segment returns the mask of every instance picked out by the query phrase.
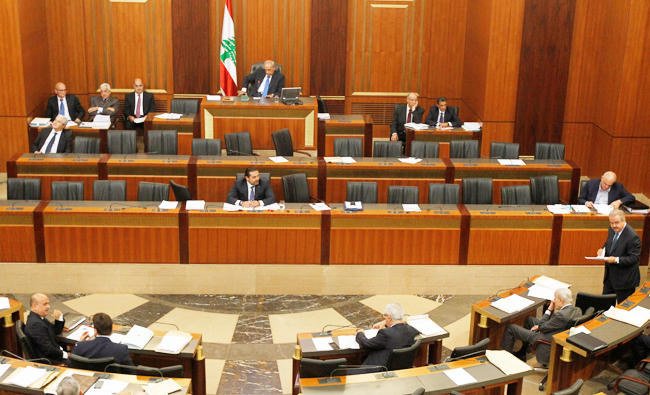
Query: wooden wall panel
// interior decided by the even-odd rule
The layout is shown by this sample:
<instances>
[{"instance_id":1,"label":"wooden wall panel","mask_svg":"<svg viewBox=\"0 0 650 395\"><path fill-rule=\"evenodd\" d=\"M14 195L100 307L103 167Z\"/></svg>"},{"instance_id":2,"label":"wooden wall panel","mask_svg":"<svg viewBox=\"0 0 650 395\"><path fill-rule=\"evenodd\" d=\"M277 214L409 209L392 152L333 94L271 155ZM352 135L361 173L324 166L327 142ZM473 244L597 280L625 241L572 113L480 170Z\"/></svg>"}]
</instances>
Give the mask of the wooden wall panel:
<instances>
[{"instance_id":1,"label":"wooden wall panel","mask_svg":"<svg viewBox=\"0 0 650 395\"><path fill-rule=\"evenodd\" d=\"M482 127L481 146L481 151L480 153L481 157L488 158L490 157L490 146L492 142L513 142L514 128L514 123L510 122L484 122Z\"/></svg>"},{"instance_id":2,"label":"wooden wall panel","mask_svg":"<svg viewBox=\"0 0 650 395\"><path fill-rule=\"evenodd\" d=\"M486 60L489 54L489 34L491 22L490 15L492 0L473 0L471 5L468 9L467 20L473 21L466 28L463 76L463 89L462 94L465 104L473 110L482 119L487 120L485 117L485 95L487 80L487 65Z\"/></svg>"},{"instance_id":3,"label":"wooden wall panel","mask_svg":"<svg viewBox=\"0 0 650 395\"><path fill-rule=\"evenodd\" d=\"M207 93L210 89L209 41L211 36L205 33L209 30L209 0L172 0L172 15L171 19L172 27L173 61L174 92L179 93Z\"/></svg>"},{"instance_id":4,"label":"wooden wall panel","mask_svg":"<svg viewBox=\"0 0 650 395\"><path fill-rule=\"evenodd\" d=\"M6 161L18 152L27 152L29 148L28 145L26 120L24 116L22 117L0 117L0 132L2 135L2 142L0 145L0 172L6 172Z\"/></svg>"},{"instance_id":5,"label":"wooden wall panel","mask_svg":"<svg viewBox=\"0 0 650 395\"><path fill-rule=\"evenodd\" d=\"M23 69L21 51L21 44L20 25L21 21L19 17L17 1L2 1L0 4L0 12L4 17L3 38L0 42L0 50L3 54L3 60L0 64L0 84L4 88L0 90L0 114L6 116L25 115L25 101L23 81ZM5 130L0 130L4 134Z\"/></svg>"},{"instance_id":6,"label":"wooden wall panel","mask_svg":"<svg viewBox=\"0 0 650 395\"><path fill-rule=\"evenodd\" d=\"M311 73L310 78L311 94L316 95L339 96L345 95L346 62L344 61L346 54L348 11L347 0L311 0L311 54L310 67Z\"/></svg>"},{"instance_id":7,"label":"wooden wall panel","mask_svg":"<svg viewBox=\"0 0 650 395\"><path fill-rule=\"evenodd\" d=\"M581 169L581 175L597 175L602 174L603 170L594 168L594 164L591 160L592 150L591 144L594 127L592 123L565 123L563 126L561 142L566 146L565 155L566 158L575 162Z\"/></svg>"},{"instance_id":8,"label":"wooden wall panel","mask_svg":"<svg viewBox=\"0 0 650 395\"><path fill-rule=\"evenodd\" d=\"M23 65L25 105L25 112L19 115L29 115L33 113L40 115L44 112L44 100L51 95L53 87L50 83L50 69L49 62L45 61L43 54L48 53L48 40L43 39L47 34L47 28L45 23L34 23L34 21L43 21L47 19L44 4L41 0L22 0L18 2L19 6L20 29Z\"/></svg>"}]
</instances>

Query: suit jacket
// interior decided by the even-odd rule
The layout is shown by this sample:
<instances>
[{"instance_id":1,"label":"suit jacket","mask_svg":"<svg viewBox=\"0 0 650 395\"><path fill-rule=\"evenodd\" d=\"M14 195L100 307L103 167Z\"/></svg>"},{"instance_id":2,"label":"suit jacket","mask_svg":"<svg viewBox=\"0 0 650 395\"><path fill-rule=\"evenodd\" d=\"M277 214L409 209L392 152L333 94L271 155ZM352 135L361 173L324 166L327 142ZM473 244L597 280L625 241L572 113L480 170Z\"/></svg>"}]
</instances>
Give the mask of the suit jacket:
<instances>
[{"instance_id":1,"label":"suit jacket","mask_svg":"<svg viewBox=\"0 0 650 395\"><path fill-rule=\"evenodd\" d=\"M70 116L73 121L76 119L83 119L85 112L78 99L75 95L67 94L65 98ZM45 116L50 118L52 121L59 113L59 100L58 96L54 95L49 98L47 103L46 112Z\"/></svg>"},{"instance_id":2,"label":"suit jacket","mask_svg":"<svg viewBox=\"0 0 650 395\"><path fill-rule=\"evenodd\" d=\"M640 282L639 262L641 241L639 237L629 224L626 224L612 250L612 244L615 233L610 227L607 239L603 247L605 250L605 255L619 257L619 263L605 263L604 282L609 282L615 290L636 288Z\"/></svg>"},{"instance_id":3,"label":"suit jacket","mask_svg":"<svg viewBox=\"0 0 650 395\"><path fill-rule=\"evenodd\" d=\"M70 131L63 130L56 149L56 153L68 153L72 152L72 136ZM30 149L32 153L41 149L45 143L49 135L52 130L52 127L42 128Z\"/></svg>"},{"instance_id":4,"label":"suit jacket","mask_svg":"<svg viewBox=\"0 0 650 395\"><path fill-rule=\"evenodd\" d=\"M626 190L622 184L615 182L610 188L608 196L608 204L620 199L623 204L630 203L635 201L635 197ZM590 179L582 189L578 201L579 204L584 204L588 201L593 202L596 198L599 189L600 179Z\"/></svg>"},{"instance_id":5,"label":"suit jacket","mask_svg":"<svg viewBox=\"0 0 650 395\"><path fill-rule=\"evenodd\" d=\"M452 127L459 127L463 124L458 115L458 109L455 107L448 106L444 114L444 122L450 123ZM439 115L439 108L435 105L430 108L425 124L426 123L434 127L437 122Z\"/></svg>"},{"instance_id":6,"label":"suit jacket","mask_svg":"<svg viewBox=\"0 0 650 395\"><path fill-rule=\"evenodd\" d=\"M266 76L266 71L262 68L258 68L252 73L244 77L243 86L247 87L251 84L251 88L247 92L249 96L262 96L258 91ZM269 85L268 94L272 94L276 96L280 96L282 88L285 88L285 78L283 74L276 69L272 77Z\"/></svg>"},{"instance_id":7,"label":"suit jacket","mask_svg":"<svg viewBox=\"0 0 650 395\"><path fill-rule=\"evenodd\" d=\"M404 126L407 114L407 104L399 104L395 106L392 122L390 130L390 134L397 133L399 140L406 142L406 135ZM412 117L412 122L418 123L422 123L422 117L424 112L423 108L418 105L413 112Z\"/></svg>"},{"instance_id":8,"label":"suit jacket","mask_svg":"<svg viewBox=\"0 0 650 395\"><path fill-rule=\"evenodd\" d=\"M567 329L570 323L582 315L580 309L572 305L567 305L557 311L556 311L549 315L545 314L538 323L539 326L537 338L541 337L550 341L553 335ZM547 364L550 359L550 346L543 344L539 344L536 349L536 357L539 362Z\"/></svg>"},{"instance_id":9,"label":"suit jacket","mask_svg":"<svg viewBox=\"0 0 650 395\"><path fill-rule=\"evenodd\" d=\"M103 110L101 114L104 115L110 115L112 119L119 110L119 99L110 95L105 102L101 96L93 96L90 100L90 107L101 107ZM89 116L93 117L97 115L97 111L89 111L88 114ZM114 108L115 111L105 110L110 107Z\"/></svg>"},{"instance_id":10,"label":"suit jacket","mask_svg":"<svg viewBox=\"0 0 650 395\"><path fill-rule=\"evenodd\" d=\"M231 204L235 204L237 200L244 201L248 201L249 193L247 182L245 178L241 178L235 182L227 197L227 202ZM270 185L266 180L260 179L258 184L255 189L255 200L262 200L265 206L276 202L272 187Z\"/></svg>"},{"instance_id":11,"label":"suit jacket","mask_svg":"<svg viewBox=\"0 0 650 395\"><path fill-rule=\"evenodd\" d=\"M73 354L88 358L93 358L114 357L116 363L130 365L134 365L130 357L128 348L126 345L114 343L107 337L101 337L99 336L94 339L86 341L81 341L77 343L72 351Z\"/></svg>"},{"instance_id":12,"label":"suit jacket","mask_svg":"<svg viewBox=\"0 0 650 395\"><path fill-rule=\"evenodd\" d=\"M125 123L125 129L133 129L137 125L144 125L142 124L135 124L129 121L128 118L130 116L135 116L136 98L135 92L131 92L125 95L125 107L124 111ZM154 99L153 94L145 91L142 95L142 109L143 113L140 115L143 116L154 110L154 106L155 102Z\"/></svg>"},{"instance_id":13,"label":"suit jacket","mask_svg":"<svg viewBox=\"0 0 650 395\"><path fill-rule=\"evenodd\" d=\"M30 312L28 316L25 328L26 335L30 340L33 348L34 354L31 358L46 358L55 363L60 363L63 359L63 353L56 340L56 336L62 332L65 322L55 320L53 325L46 319L42 318L34 312Z\"/></svg>"},{"instance_id":14,"label":"suit jacket","mask_svg":"<svg viewBox=\"0 0 650 395\"><path fill-rule=\"evenodd\" d=\"M399 323L387 328L379 330L376 336L368 340L363 332L358 332L356 336L357 343L363 348L371 350L363 363L365 365L387 366L389 361L392 350L411 346L415 342L414 337L420 333L417 330L405 323Z\"/></svg>"}]
</instances>

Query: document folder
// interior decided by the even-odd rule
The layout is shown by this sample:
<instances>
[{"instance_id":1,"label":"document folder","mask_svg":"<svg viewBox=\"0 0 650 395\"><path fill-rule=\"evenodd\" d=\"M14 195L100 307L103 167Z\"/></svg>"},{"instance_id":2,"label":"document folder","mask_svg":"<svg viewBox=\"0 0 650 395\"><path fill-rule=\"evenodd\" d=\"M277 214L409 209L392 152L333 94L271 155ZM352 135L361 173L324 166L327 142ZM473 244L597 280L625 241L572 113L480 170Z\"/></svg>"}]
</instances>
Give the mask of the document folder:
<instances>
[{"instance_id":1,"label":"document folder","mask_svg":"<svg viewBox=\"0 0 650 395\"><path fill-rule=\"evenodd\" d=\"M578 333L567 338L568 342L577 346L583 349L592 353L605 348L609 345L608 344L597 338L589 334L583 333Z\"/></svg>"}]
</instances>

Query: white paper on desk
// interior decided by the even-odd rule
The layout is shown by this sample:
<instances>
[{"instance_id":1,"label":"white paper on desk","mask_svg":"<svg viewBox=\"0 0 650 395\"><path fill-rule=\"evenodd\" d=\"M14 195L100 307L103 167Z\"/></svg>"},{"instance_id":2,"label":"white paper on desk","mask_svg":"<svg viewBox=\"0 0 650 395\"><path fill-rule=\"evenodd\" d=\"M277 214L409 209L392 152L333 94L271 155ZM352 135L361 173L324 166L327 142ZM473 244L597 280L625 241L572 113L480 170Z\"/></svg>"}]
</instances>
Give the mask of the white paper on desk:
<instances>
[{"instance_id":1,"label":"white paper on desk","mask_svg":"<svg viewBox=\"0 0 650 395\"><path fill-rule=\"evenodd\" d=\"M125 381L121 381L108 379L100 379L94 383L92 387L85 392L85 395L104 395L119 394L127 387L129 383Z\"/></svg>"},{"instance_id":2,"label":"white paper on desk","mask_svg":"<svg viewBox=\"0 0 650 395\"><path fill-rule=\"evenodd\" d=\"M75 330L71 333L66 336L66 338L72 340L77 341L81 341L81 337L86 333L90 336L94 336L95 332L94 328L91 327L86 325L81 325Z\"/></svg>"},{"instance_id":3,"label":"white paper on desk","mask_svg":"<svg viewBox=\"0 0 650 395\"><path fill-rule=\"evenodd\" d=\"M351 157L347 156L343 157L340 157L340 163L347 164L351 164L356 163L356 160Z\"/></svg>"},{"instance_id":4,"label":"white paper on desk","mask_svg":"<svg viewBox=\"0 0 650 395\"><path fill-rule=\"evenodd\" d=\"M159 209L164 210L169 210L176 209L178 205L178 202L176 201L168 201L164 200L158 205Z\"/></svg>"},{"instance_id":5,"label":"white paper on desk","mask_svg":"<svg viewBox=\"0 0 650 395\"><path fill-rule=\"evenodd\" d=\"M134 325L127 333L122 340L122 344L126 344L130 348L143 349L153 336L153 332L149 329L138 325Z\"/></svg>"},{"instance_id":6,"label":"white paper on desk","mask_svg":"<svg viewBox=\"0 0 650 395\"><path fill-rule=\"evenodd\" d=\"M282 207L277 203L274 203L266 205L259 207L257 207L257 210L268 211L275 211L282 210Z\"/></svg>"},{"instance_id":7,"label":"white paper on desk","mask_svg":"<svg viewBox=\"0 0 650 395\"><path fill-rule=\"evenodd\" d=\"M111 125L110 121L108 122L100 122L94 121L91 123L91 127L94 129L109 129Z\"/></svg>"},{"instance_id":8,"label":"white paper on desk","mask_svg":"<svg viewBox=\"0 0 650 395\"><path fill-rule=\"evenodd\" d=\"M30 126L36 127L41 126L48 126L50 123L50 119L45 117L36 117L32 119L30 123Z\"/></svg>"},{"instance_id":9,"label":"white paper on desk","mask_svg":"<svg viewBox=\"0 0 650 395\"><path fill-rule=\"evenodd\" d=\"M367 339L370 339L376 337L377 333L378 333L379 329L367 329L363 331Z\"/></svg>"},{"instance_id":10,"label":"white paper on desk","mask_svg":"<svg viewBox=\"0 0 650 395\"><path fill-rule=\"evenodd\" d=\"M480 131L482 126L483 125L479 122L464 122L462 126L463 129L467 131Z\"/></svg>"},{"instance_id":11,"label":"white paper on desk","mask_svg":"<svg viewBox=\"0 0 650 395\"><path fill-rule=\"evenodd\" d=\"M609 215L612 210L612 206L611 206L607 204L595 204L593 205L596 210L598 214L605 215Z\"/></svg>"},{"instance_id":12,"label":"white paper on desk","mask_svg":"<svg viewBox=\"0 0 650 395\"><path fill-rule=\"evenodd\" d=\"M47 370L30 366L25 367L20 367L14 370L4 381L5 384L9 384L16 385L22 387L28 387L35 382L44 378L48 374Z\"/></svg>"},{"instance_id":13,"label":"white paper on desk","mask_svg":"<svg viewBox=\"0 0 650 395\"><path fill-rule=\"evenodd\" d=\"M571 208L569 205L555 204L553 205L547 205L547 207L548 211L554 214L567 214L571 213Z\"/></svg>"},{"instance_id":14,"label":"white paper on desk","mask_svg":"<svg viewBox=\"0 0 650 395\"><path fill-rule=\"evenodd\" d=\"M145 119L147 118L145 117L141 117L139 118L134 118L133 123L139 124L140 123L144 123Z\"/></svg>"},{"instance_id":15,"label":"white paper on desk","mask_svg":"<svg viewBox=\"0 0 650 395\"><path fill-rule=\"evenodd\" d=\"M571 284L563 282L547 276L542 275L533 280L534 284L548 288L552 289L554 291L558 289L570 288Z\"/></svg>"},{"instance_id":16,"label":"white paper on desk","mask_svg":"<svg viewBox=\"0 0 650 395\"><path fill-rule=\"evenodd\" d=\"M513 375L533 370L528 364L506 351L504 350L486 350L486 356L490 363L491 363L506 375Z\"/></svg>"},{"instance_id":17,"label":"white paper on desk","mask_svg":"<svg viewBox=\"0 0 650 395\"><path fill-rule=\"evenodd\" d=\"M571 205L572 210L577 213L589 213L592 211L585 205Z\"/></svg>"},{"instance_id":18,"label":"white paper on desk","mask_svg":"<svg viewBox=\"0 0 650 395\"><path fill-rule=\"evenodd\" d=\"M329 344L333 342L333 341L332 337L314 337L316 338L312 338L312 340L317 351L328 351L333 350L332 346Z\"/></svg>"},{"instance_id":19,"label":"white paper on desk","mask_svg":"<svg viewBox=\"0 0 650 395\"><path fill-rule=\"evenodd\" d=\"M268 158L275 163L284 163L289 162L287 159L282 156L273 156Z\"/></svg>"},{"instance_id":20,"label":"white paper on desk","mask_svg":"<svg viewBox=\"0 0 650 395\"><path fill-rule=\"evenodd\" d=\"M363 210L362 202L360 201L345 201L344 204L344 209L347 211L359 211Z\"/></svg>"},{"instance_id":21,"label":"white paper on desk","mask_svg":"<svg viewBox=\"0 0 650 395\"><path fill-rule=\"evenodd\" d=\"M418 130L425 130L430 128L431 126L425 123L419 123L409 122L411 123L407 123L403 126L413 129Z\"/></svg>"},{"instance_id":22,"label":"white paper on desk","mask_svg":"<svg viewBox=\"0 0 650 395\"><path fill-rule=\"evenodd\" d=\"M570 328L569 331L569 336L572 336L576 334L581 333L589 334L592 332L583 325L581 325L579 326Z\"/></svg>"},{"instance_id":23,"label":"white paper on desk","mask_svg":"<svg viewBox=\"0 0 650 395\"><path fill-rule=\"evenodd\" d=\"M9 298L7 297L0 297L0 310L3 309L9 309L10 305Z\"/></svg>"},{"instance_id":24,"label":"white paper on desk","mask_svg":"<svg viewBox=\"0 0 650 395\"><path fill-rule=\"evenodd\" d=\"M421 210L418 204L402 204L402 205L404 212L420 212Z\"/></svg>"},{"instance_id":25,"label":"white paper on desk","mask_svg":"<svg viewBox=\"0 0 650 395\"><path fill-rule=\"evenodd\" d=\"M93 122L81 122L79 125L79 127L84 128L92 128L93 126Z\"/></svg>"},{"instance_id":26,"label":"white paper on desk","mask_svg":"<svg viewBox=\"0 0 650 395\"><path fill-rule=\"evenodd\" d=\"M411 164L415 164L420 162L423 160L420 158L410 157L408 158L398 158L399 161L403 163Z\"/></svg>"},{"instance_id":27,"label":"white paper on desk","mask_svg":"<svg viewBox=\"0 0 650 395\"><path fill-rule=\"evenodd\" d=\"M110 125L111 120L110 115L97 114L93 119L93 123L109 123Z\"/></svg>"},{"instance_id":28,"label":"white paper on desk","mask_svg":"<svg viewBox=\"0 0 650 395\"><path fill-rule=\"evenodd\" d=\"M65 127L67 128L70 127L77 126L77 123L71 120L68 120Z\"/></svg>"},{"instance_id":29,"label":"white paper on desk","mask_svg":"<svg viewBox=\"0 0 650 395\"><path fill-rule=\"evenodd\" d=\"M424 315L417 315L409 316L407 320L407 324L414 328L424 336L433 336L445 334L446 330L441 327L436 323L427 315L423 314Z\"/></svg>"},{"instance_id":30,"label":"white paper on desk","mask_svg":"<svg viewBox=\"0 0 650 395\"><path fill-rule=\"evenodd\" d=\"M186 203L186 210L192 210L201 211L205 210L205 200L187 200Z\"/></svg>"},{"instance_id":31,"label":"white paper on desk","mask_svg":"<svg viewBox=\"0 0 650 395\"><path fill-rule=\"evenodd\" d=\"M113 332L109 337L110 340L114 343L118 344L122 344L122 340L123 340L125 335L119 333Z\"/></svg>"},{"instance_id":32,"label":"white paper on desk","mask_svg":"<svg viewBox=\"0 0 650 395\"><path fill-rule=\"evenodd\" d=\"M331 117L329 113L318 113L318 119L321 120L327 120L331 119Z\"/></svg>"},{"instance_id":33,"label":"white paper on desk","mask_svg":"<svg viewBox=\"0 0 650 395\"><path fill-rule=\"evenodd\" d=\"M556 290L535 284L528 289L528 296L533 297L549 300L553 300L555 291Z\"/></svg>"},{"instance_id":34,"label":"white paper on desk","mask_svg":"<svg viewBox=\"0 0 650 395\"><path fill-rule=\"evenodd\" d=\"M152 395L165 395L173 393L182 390L182 387L172 379L167 379L160 382L146 384L145 389L147 394Z\"/></svg>"},{"instance_id":35,"label":"white paper on desk","mask_svg":"<svg viewBox=\"0 0 650 395\"><path fill-rule=\"evenodd\" d=\"M640 306L636 306L636 307L630 310L626 310L618 308L612 306L603 314L611 319L627 323L634 326L639 327L644 326L650 317L650 311Z\"/></svg>"},{"instance_id":36,"label":"white paper on desk","mask_svg":"<svg viewBox=\"0 0 650 395\"><path fill-rule=\"evenodd\" d=\"M498 163L505 166L525 166L526 164L523 160L519 159L497 159Z\"/></svg>"},{"instance_id":37,"label":"white paper on desk","mask_svg":"<svg viewBox=\"0 0 650 395\"><path fill-rule=\"evenodd\" d=\"M11 366L11 364L0 364L0 377L4 375L6 372Z\"/></svg>"},{"instance_id":38,"label":"white paper on desk","mask_svg":"<svg viewBox=\"0 0 650 395\"><path fill-rule=\"evenodd\" d=\"M157 352L172 354L179 354L192 339L191 334L185 332L179 331L168 331L163 337L161 341L158 345L155 350Z\"/></svg>"},{"instance_id":39,"label":"white paper on desk","mask_svg":"<svg viewBox=\"0 0 650 395\"><path fill-rule=\"evenodd\" d=\"M155 116L155 118L171 120L177 120L181 119L183 114L179 113L163 113Z\"/></svg>"},{"instance_id":40,"label":"white paper on desk","mask_svg":"<svg viewBox=\"0 0 650 395\"><path fill-rule=\"evenodd\" d=\"M455 369L443 370L443 373L457 385L459 386L474 383L478 381L463 368L457 368Z\"/></svg>"},{"instance_id":41,"label":"white paper on desk","mask_svg":"<svg viewBox=\"0 0 650 395\"><path fill-rule=\"evenodd\" d=\"M515 294L510 295L510 296L503 298L491 303L492 306L507 313L512 313L520 311L535 303L531 300Z\"/></svg>"},{"instance_id":42,"label":"white paper on desk","mask_svg":"<svg viewBox=\"0 0 650 395\"><path fill-rule=\"evenodd\" d=\"M359 349L360 347L358 343L356 341L356 336L354 335L344 335L342 336L338 336L337 339L338 344L340 349Z\"/></svg>"},{"instance_id":43,"label":"white paper on desk","mask_svg":"<svg viewBox=\"0 0 650 395\"><path fill-rule=\"evenodd\" d=\"M332 209L327 205L328 204L322 202L317 202L319 203L315 203L309 204L314 210L319 211L327 211Z\"/></svg>"},{"instance_id":44,"label":"white paper on desk","mask_svg":"<svg viewBox=\"0 0 650 395\"><path fill-rule=\"evenodd\" d=\"M221 96L219 95L206 95L207 102L208 101L221 101Z\"/></svg>"},{"instance_id":45,"label":"white paper on desk","mask_svg":"<svg viewBox=\"0 0 650 395\"><path fill-rule=\"evenodd\" d=\"M222 209L225 211L231 212L238 211L242 210L242 207L237 205L232 204L225 202L224 203Z\"/></svg>"}]
</instances>

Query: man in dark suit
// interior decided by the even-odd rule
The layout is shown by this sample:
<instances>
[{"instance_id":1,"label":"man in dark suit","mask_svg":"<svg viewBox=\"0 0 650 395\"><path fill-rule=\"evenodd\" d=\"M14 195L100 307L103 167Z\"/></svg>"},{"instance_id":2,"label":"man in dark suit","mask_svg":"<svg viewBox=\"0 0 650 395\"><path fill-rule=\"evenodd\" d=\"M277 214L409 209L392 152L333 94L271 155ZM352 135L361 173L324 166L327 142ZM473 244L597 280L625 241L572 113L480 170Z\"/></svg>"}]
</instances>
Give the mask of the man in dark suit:
<instances>
[{"instance_id":1,"label":"man in dark suit","mask_svg":"<svg viewBox=\"0 0 650 395\"><path fill-rule=\"evenodd\" d=\"M380 329L375 337L368 339L361 328L357 331L356 338L357 343L363 348L371 350L366 358L363 362L364 365L387 366L389 361L392 350L411 346L415 341L415 337L420 333L415 329L403 321L403 310L400 304L392 303L386 306L384 314L384 320L372 326L375 329Z\"/></svg>"},{"instance_id":2,"label":"man in dark suit","mask_svg":"<svg viewBox=\"0 0 650 395\"><path fill-rule=\"evenodd\" d=\"M31 296L30 303L30 313L28 316L25 328L25 334L29 338L33 348L34 353L33 358L46 358L53 363L61 363L63 359L67 359L67 354L58 344L55 337L62 332L65 322L63 318L63 314L58 310L53 311L54 324L46 319L50 311L50 302L48 297L43 294L37 293Z\"/></svg>"},{"instance_id":3,"label":"man in dark suit","mask_svg":"<svg viewBox=\"0 0 650 395\"><path fill-rule=\"evenodd\" d=\"M266 60L264 63L263 68L258 68L250 74L244 77L242 92L246 92L249 85L253 85L248 93L248 95L256 97L269 97L280 96L281 91L285 84L285 77L277 68L274 61L270 60Z\"/></svg>"},{"instance_id":4,"label":"man in dark suit","mask_svg":"<svg viewBox=\"0 0 650 395\"><path fill-rule=\"evenodd\" d=\"M621 183L617 183L617 177L615 173L611 171L607 171L601 176L600 180L596 179L592 179L587 182L582 189L578 201L579 204L583 204L590 208L593 208L594 203L601 204L608 204L617 209L623 204L631 203L635 201L635 197L627 191Z\"/></svg>"},{"instance_id":5,"label":"man in dark suit","mask_svg":"<svg viewBox=\"0 0 650 395\"><path fill-rule=\"evenodd\" d=\"M626 224L625 215L623 211L618 209L614 209L609 216L610 227L606 241L601 249L597 252L598 256L604 257L605 269L603 283L603 294L608 294L615 293L617 297L617 302L620 303L633 293L640 282L639 262L640 258L640 248L641 244L640 239L634 230Z\"/></svg>"},{"instance_id":6,"label":"man in dark suit","mask_svg":"<svg viewBox=\"0 0 650 395\"><path fill-rule=\"evenodd\" d=\"M40 132L30 148L30 152L37 154L64 153L72 152L72 137L70 132L64 130L67 120L63 115L57 115L53 122L51 127L43 128Z\"/></svg>"},{"instance_id":7,"label":"man in dark suit","mask_svg":"<svg viewBox=\"0 0 650 395\"><path fill-rule=\"evenodd\" d=\"M84 116L85 112L78 99L75 95L67 94L67 89L64 83L58 82L55 86L55 95L48 99L46 110L46 116L53 120L55 119L57 115L64 115L68 120L72 120L77 123L80 123Z\"/></svg>"},{"instance_id":8,"label":"man in dark suit","mask_svg":"<svg viewBox=\"0 0 650 395\"><path fill-rule=\"evenodd\" d=\"M118 364L133 365L127 346L122 344L118 344L111 341L110 336L112 332L113 322L110 316L104 313L97 313L92 318L93 325L96 332L96 338L87 341L90 337L87 333L83 335L81 341L77 343L72 351L73 354L88 358L94 358L113 357Z\"/></svg>"},{"instance_id":9,"label":"man in dark suit","mask_svg":"<svg viewBox=\"0 0 650 395\"><path fill-rule=\"evenodd\" d=\"M572 294L570 290L565 288L555 290L554 299L550 304L541 319L534 317L528 317L525 323L525 327L515 324L509 325L504 333L501 345L502 349L512 353L514 350L515 340L519 340L523 342L523 347L515 354L525 361L527 347L539 339L542 338L550 340L553 334L566 330L568 326L572 321L581 316L580 309L572 305ZM543 364L548 364L550 357L550 347L538 347L536 351L537 361Z\"/></svg>"},{"instance_id":10,"label":"man in dark suit","mask_svg":"<svg viewBox=\"0 0 650 395\"><path fill-rule=\"evenodd\" d=\"M418 104L418 93L412 92L406 96L406 104L399 104L395 106L393 117L390 130L390 141L398 141L406 142L406 134L404 124L412 122L417 123L421 123L424 110Z\"/></svg>"},{"instance_id":11,"label":"man in dark suit","mask_svg":"<svg viewBox=\"0 0 650 395\"><path fill-rule=\"evenodd\" d=\"M245 208L254 208L275 203L275 197L269 182L260 178L259 170L254 168L247 168L242 179L236 181L227 197L227 203L241 206Z\"/></svg>"},{"instance_id":12,"label":"man in dark suit","mask_svg":"<svg viewBox=\"0 0 650 395\"><path fill-rule=\"evenodd\" d=\"M426 123L437 128L455 127L459 127L463 124L459 117L457 108L447 106L447 102L445 97L439 97L435 105L430 108L425 124Z\"/></svg>"},{"instance_id":13,"label":"man in dark suit","mask_svg":"<svg viewBox=\"0 0 650 395\"><path fill-rule=\"evenodd\" d=\"M88 114L93 120L95 116L99 114L104 115L109 115L112 121L119 108L119 100L115 97L111 96L111 86L107 83L102 83L99 88L100 96L91 96L90 103L91 107L88 108Z\"/></svg>"},{"instance_id":14,"label":"man in dark suit","mask_svg":"<svg viewBox=\"0 0 650 395\"><path fill-rule=\"evenodd\" d=\"M125 129L143 129L144 125L143 121L146 115L150 112L154 110L155 103L153 94L144 91L144 85L142 79L136 78L134 81L134 91L129 93L125 97L125 108L124 112L125 118Z\"/></svg>"}]
</instances>

